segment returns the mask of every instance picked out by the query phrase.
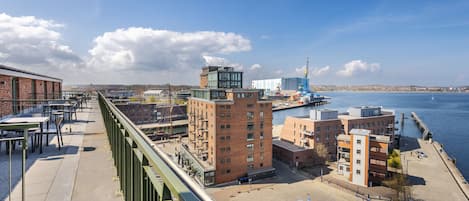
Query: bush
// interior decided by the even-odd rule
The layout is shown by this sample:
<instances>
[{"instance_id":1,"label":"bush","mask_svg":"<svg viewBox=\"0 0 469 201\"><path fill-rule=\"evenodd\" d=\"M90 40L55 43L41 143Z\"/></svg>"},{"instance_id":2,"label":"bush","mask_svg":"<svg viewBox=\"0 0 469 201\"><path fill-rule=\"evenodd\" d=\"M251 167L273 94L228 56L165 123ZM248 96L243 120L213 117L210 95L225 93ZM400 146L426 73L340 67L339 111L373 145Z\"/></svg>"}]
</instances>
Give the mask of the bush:
<instances>
[{"instance_id":1,"label":"bush","mask_svg":"<svg viewBox=\"0 0 469 201\"><path fill-rule=\"evenodd\" d=\"M402 166L400 156L400 154L398 150L393 150L393 151L389 156L388 160L388 164L390 167L397 168L401 168Z\"/></svg>"}]
</instances>

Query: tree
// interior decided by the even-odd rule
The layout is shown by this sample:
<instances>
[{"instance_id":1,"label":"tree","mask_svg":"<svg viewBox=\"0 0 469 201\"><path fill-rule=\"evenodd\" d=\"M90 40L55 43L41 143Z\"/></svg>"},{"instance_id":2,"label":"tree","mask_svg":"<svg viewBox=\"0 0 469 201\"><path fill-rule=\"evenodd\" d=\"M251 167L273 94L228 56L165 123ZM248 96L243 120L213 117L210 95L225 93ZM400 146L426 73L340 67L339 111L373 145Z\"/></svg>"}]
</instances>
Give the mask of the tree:
<instances>
[{"instance_id":1,"label":"tree","mask_svg":"<svg viewBox=\"0 0 469 201\"><path fill-rule=\"evenodd\" d=\"M313 153L315 160L317 164L325 164L325 162L327 159L328 155L328 151L326 146L322 143L316 143L314 149L313 148L314 153Z\"/></svg>"}]
</instances>

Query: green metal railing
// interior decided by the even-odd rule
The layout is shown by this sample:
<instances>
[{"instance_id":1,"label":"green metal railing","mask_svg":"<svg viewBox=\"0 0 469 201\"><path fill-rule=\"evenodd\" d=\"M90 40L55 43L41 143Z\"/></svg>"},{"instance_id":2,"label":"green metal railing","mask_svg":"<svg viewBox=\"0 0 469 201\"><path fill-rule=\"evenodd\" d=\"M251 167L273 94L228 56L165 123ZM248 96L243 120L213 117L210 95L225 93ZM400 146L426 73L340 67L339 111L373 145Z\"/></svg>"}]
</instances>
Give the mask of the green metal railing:
<instances>
[{"instance_id":1,"label":"green metal railing","mask_svg":"<svg viewBox=\"0 0 469 201\"><path fill-rule=\"evenodd\" d=\"M186 201L193 200L212 200L200 186L199 186L187 175L174 164L164 152L155 147L151 140L141 131L116 107L100 93L98 95L99 103L110 144L114 161L120 181L120 186L125 200L182 200Z\"/></svg>"}]
</instances>

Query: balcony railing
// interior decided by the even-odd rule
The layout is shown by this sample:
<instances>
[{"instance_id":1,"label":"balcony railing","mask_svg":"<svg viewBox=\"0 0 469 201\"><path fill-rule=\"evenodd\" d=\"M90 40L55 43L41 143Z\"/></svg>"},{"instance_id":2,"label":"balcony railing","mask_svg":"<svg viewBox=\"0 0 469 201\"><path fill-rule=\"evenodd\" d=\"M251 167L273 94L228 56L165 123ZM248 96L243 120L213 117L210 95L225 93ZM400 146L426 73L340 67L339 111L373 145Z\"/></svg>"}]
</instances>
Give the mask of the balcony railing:
<instances>
[{"instance_id":1,"label":"balcony railing","mask_svg":"<svg viewBox=\"0 0 469 201\"><path fill-rule=\"evenodd\" d=\"M124 196L125 200L211 200L211 198L186 174L174 164L166 154L154 146L153 142L141 131L120 111L108 100L101 94L99 94L99 103L106 128L118 177L120 178L120 186Z\"/></svg>"}]
</instances>

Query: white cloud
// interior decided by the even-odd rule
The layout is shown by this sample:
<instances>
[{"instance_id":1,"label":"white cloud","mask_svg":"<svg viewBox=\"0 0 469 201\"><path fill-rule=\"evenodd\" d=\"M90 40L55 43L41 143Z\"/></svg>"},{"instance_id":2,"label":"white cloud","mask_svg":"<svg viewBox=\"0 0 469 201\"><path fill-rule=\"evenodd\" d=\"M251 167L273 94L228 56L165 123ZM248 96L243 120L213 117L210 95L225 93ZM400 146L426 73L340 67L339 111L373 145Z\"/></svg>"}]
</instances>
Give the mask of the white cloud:
<instances>
[{"instance_id":1,"label":"white cloud","mask_svg":"<svg viewBox=\"0 0 469 201\"><path fill-rule=\"evenodd\" d=\"M89 66L99 69L141 69L158 70L177 69L200 68L203 63L208 61L213 62L221 62L222 58L216 58L208 55L221 54L228 54L236 52L249 51L251 48L250 41L239 35L232 33L204 31L200 32L190 32L184 33L165 30L158 30L149 28L132 27L124 29L118 29L112 32L107 32L102 35L95 38L94 43L94 47L89 51L90 55Z\"/></svg>"},{"instance_id":2,"label":"white cloud","mask_svg":"<svg viewBox=\"0 0 469 201\"><path fill-rule=\"evenodd\" d=\"M338 71L337 74L337 75L347 77L353 76L355 74L361 72L375 72L379 70L380 68L380 64L378 63L371 63L369 64L363 61L359 60L354 60L345 64L343 69Z\"/></svg>"},{"instance_id":3,"label":"white cloud","mask_svg":"<svg viewBox=\"0 0 469 201\"><path fill-rule=\"evenodd\" d=\"M203 56L203 57L205 61L205 65L209 66L226 66L233 67L237 70L243 71L244 67L242 64L230 62L228 59L220 57L208 56Z\"/></svg>"},{"instance_id":4,"label":"white cloud","mask_svg":"<svg viewBox=\"0 0 469 201\"><path fill-rule=\"evenodd\" d=\"M69 46L62 44L62 34L56 30L65 26L50 20L46 20L30 16L24 16L16 17L8 15L4 13L0 13L0 62L8 65L19 66L32 70L43 71L52 67L66 68L67 67L75 67L81 64L81 58L73 52Z\"/></svg>"},{"instance_id":5,"label":"white cloud","mask_svg":"<svg viewBox=\"0 0 469 201\"><path fill-rule=\"evenodd\" d=\"M329 73L330 67L331 66L324 66L326 67L318 68L314 68L312 72L310 73L314 76L318 76L326 74L328 71Z\"/></svg>"},{"instance_id":6,"label":"white cloud","mask_svg":"<svg viewBox=\"0 0 469 201\"><path fill-rule=\"evenodd\" d=\"M250 70L254 70L262 68L262 65L258 64L253 64L250 68Z\"/></svg>"}]
</instances>

